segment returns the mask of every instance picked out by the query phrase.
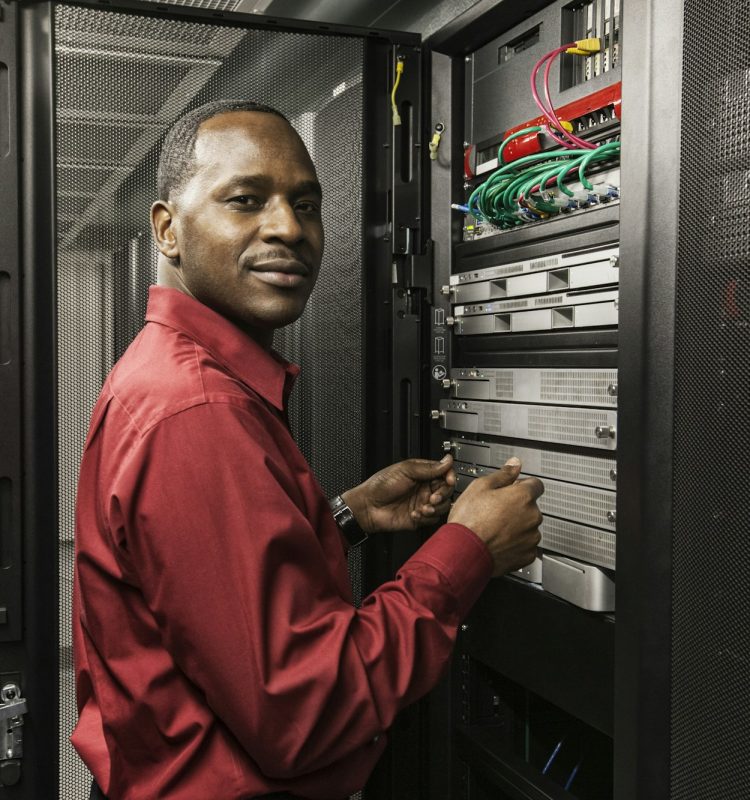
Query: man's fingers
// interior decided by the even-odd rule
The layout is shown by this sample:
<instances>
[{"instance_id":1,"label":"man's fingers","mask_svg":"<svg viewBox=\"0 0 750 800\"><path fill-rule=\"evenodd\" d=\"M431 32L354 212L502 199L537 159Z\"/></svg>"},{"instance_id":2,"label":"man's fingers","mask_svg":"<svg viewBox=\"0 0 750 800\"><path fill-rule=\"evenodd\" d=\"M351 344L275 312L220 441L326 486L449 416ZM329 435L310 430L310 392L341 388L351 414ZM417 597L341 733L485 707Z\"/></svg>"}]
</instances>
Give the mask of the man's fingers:
<instances>
[{"instance_id":1,"label":"man's fingers","mask_svg":"<svg viewBox=\"0 0 750 800\"><path fill-rule=\"evenodd\" d=\"M400 465L408 477L416 481L430 481L446 474L452 469L452 457L448 454L440 461L435 461L424 459L408 459L404 461Z\"/></svg>"},{"instance_id":2,"label":"man's fingers","mask_svg":"<svg viewBox=\"0 0 750 800\"><path fill-rule=\"evenodd\" d=\"M435 515L441 517L447 515L450 510L451 504L450 496L441 502L434 504Z\"/></svg>"},{"instance_id":3,"label":"man's fingers","mask_svg":"<svg viewBox=\"0 0 750 800\"><path fill-rule=\"evenodd\" d=\"M451 464L451 469L447 472L432 480L430 484L431 491L434 492L441 491L446 485L451 492L456 483L456 474Z\"/></svg>"},{"instance_id":4,"label":"man's fingers","mask_svg":"<svg viewBox=\"0 0 750 800\"><path fill-rule=\"evenodd\" d=\"M453 486L442 486L433 491L430 495L428 501L431 504L436 506L447 500L449 500L453 493Z\"/></svg>"},{"instance_id":5,"label":"man's fingers","mask_svg":"<svg viewBox=\"0 0 750 800\"><path fill-rule=\"evenodd\" d=\"M502 468L491 473L482 479L488 483L491 488L501 488L511 485L516 481L521 469L521 462L517 457L511 457Z\"/></svg>"},{"instance_id":6,"label":"man's fingers","mask_svg":"<svg viewBox=\"0 0 750 800\"><path fill-rule=\"evenodd\" d=\"M544 485L540 479L533 477L528 477L518 481L519 485L523 485L530 493L533 500L536 500L544 493L545 489Z\"/></svg>"}]
</instances>

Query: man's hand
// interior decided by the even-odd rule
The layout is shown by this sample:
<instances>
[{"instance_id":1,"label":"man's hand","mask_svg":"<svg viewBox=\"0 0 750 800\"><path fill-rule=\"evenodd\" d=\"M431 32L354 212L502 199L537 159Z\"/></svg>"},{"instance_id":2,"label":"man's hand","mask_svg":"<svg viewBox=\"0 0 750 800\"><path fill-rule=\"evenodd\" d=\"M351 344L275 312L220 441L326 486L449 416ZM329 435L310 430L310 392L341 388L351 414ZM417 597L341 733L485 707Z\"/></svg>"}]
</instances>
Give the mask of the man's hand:
<instances>
[{"instance_id":1,"label":"man's hand","mask_svg":"<svg viewBox=\"0 0 750 800\"><path fill-rule=\"evenodd\" d=\"M475 479L459 498L451 511L448 521L465 525L484 541L491 553L495 566L494 575L500 575L522 567L532 562L541 537L538 528L542 521L542 516L535 502L545 490L542 482L535 478L517 480L521 467L520 461L515 457L508 460L503 468L481 478Z\"/></svg>"},{"instance_id":2,"label":"man's hand","mask_svg":"<svg viewBox=\"0 0 750 800\"><path fill-rule=\"evenodd\" d=\"M342 498L350 508L362 529L369 533L381 531L412 530L424 525L434 524L448 512L456 478L452 466L452 457L448 455L440 461L409 459L383 469L358 486L343 493Z\"/></svg>"}]
</instances>

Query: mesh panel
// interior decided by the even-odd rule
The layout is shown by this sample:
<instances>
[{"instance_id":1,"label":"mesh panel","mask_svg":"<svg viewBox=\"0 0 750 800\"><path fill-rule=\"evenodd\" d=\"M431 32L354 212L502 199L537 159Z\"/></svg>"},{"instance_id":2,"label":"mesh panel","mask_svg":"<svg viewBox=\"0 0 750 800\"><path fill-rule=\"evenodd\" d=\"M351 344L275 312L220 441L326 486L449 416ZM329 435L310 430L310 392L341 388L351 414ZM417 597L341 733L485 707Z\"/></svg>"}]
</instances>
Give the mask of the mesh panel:
<instances>
[{"instance_id":1,"label":"mesh panel","mask_svg":"<svg viewBox=\"0 0 750 800\"><path fill-rule=\"evenodd\" d=\"M616 397L608 394L608 388L617 383L617 370L597 371L585 371L575 370L563 371L558 370L541 373L541 400L547 402L574 403L584 405L590 403L598 405L604 403L615 406L617 402Z\"/></svg>"},{"instance_id":2,"label":"mesh panel","mask_svg":"<svg viewBox=\"0 0 750 800\"><path fill-rule=\"evenodd\" d=\"M165 2L170 4L196 8L208 9L222 11L231 11L237 8L242 0L144 0L147 2L157 2L161 4Z\"/></svg>"},{"instance_id":3,"label":"mesh panel","mask_svg":"<svg viewBox=\"0 0 750 800\"><path fill-rule=\"evenodd\" d=\"M675 357L673 555L671 799L676 800L745 800L750 785L748 685L750 681L750 579L747 565L750 560L748 454L750 450L750 228L750 193L747 180L750 156L750 3L746 0L730 3L724 14L700 0L687 0L685 7L683 70L683 133L682 140ZM721 58L705 57L720 48Z\"/></svg>"},{"instance_id":4,"label":"mesh panel","mask_svg":"<svg viewBox=\"0 0 750 800\"><path fill-rule=\"evenodd\" d=\"M530 438L539 439L546 439L573 444L592 446L602 446L602 440L596 437L595 430L598 426L605 427L610 424L610 412L588 409L541 407L531 407L529 411L528 433Z\"/></svg>"},{"instance_id":5,"label":"mesh panel","mask_svg":"<svg viewBox=\"0 0 750 800\"><path fill-rule=\"evenodd\" d=\"M544 493L538 502L539 507L543 514L555 514L564 518L595 526L613 530L614 522L609 520L608 515L615 507L615 493L602 491L597 489L546 480Z\"/></svg>"},{"instance_id":6,"label":"mesh panel","mask_svg":"<svg viewBox=\"0 0 750 800\"><path fill-rule=\"evenodd\" d=\"M514 373L510 370L506 372L497 372L495 384L495 394L497 399L512 399L514 395Z\"/></svg>"},{"instance_id":7,"label":"mesh panel","mask_svg":"<svg viewBox=\"0 0 750 800\"><path fill-rule=\"evenodd\" d=\"M542 535L540 546L546 550L559 553L610 569L615 569L616 534L592 528L585 527L569 521L546 515L540 528Z\"/></svg>"},{"instance_id":8,"label":"mesh panel","mask_svg":"<svg viewBox=\"0 0 750 800\"><path fill-rule=\"evenodd\" d=\"M55 14L57 101L58 203L58 315L61 628L61 799L87 799L91 779L67 741L76 717L70 646L70 599L73 558L73 514L77 473L90 412L106 374L142 325L148 285L155 280L155 253L148 228L148 208L155 195L157 152L166 129L183 112L214 98L243 97L275 105L295 124L314 158L324 191L326 251L319 281L303 319L277 336L276 346L289 358L303 364L302 377L293 397L292 428L325 491L331 496L363 478L363 392L361 191L362 43L359 39L245 29L62 6ZM237 1L209 0L180 4L231 10ZM354 594L361 597L360 554L352 555Z\"/></svg>"},{"instance_id":9,"label":"mesh panel","mask_svg":"<svg viewBox=\"0 0 750 800\"><path fill-rule=\"evenodd\" d=\"M614 462L598 458L544 451L541 456L541 465L544 473L555 477L606 486L612 482L611 474L614 467Z\"/></svg>"}]
</instances>

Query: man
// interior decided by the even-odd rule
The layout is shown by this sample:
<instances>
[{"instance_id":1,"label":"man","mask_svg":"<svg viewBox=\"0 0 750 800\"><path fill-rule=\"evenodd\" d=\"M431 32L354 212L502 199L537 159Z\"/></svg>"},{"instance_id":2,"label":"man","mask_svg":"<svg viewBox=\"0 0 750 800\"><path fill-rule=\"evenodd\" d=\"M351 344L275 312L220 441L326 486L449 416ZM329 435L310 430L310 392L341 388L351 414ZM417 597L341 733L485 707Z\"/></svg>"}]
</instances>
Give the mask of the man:
<instances>
[{"instance_id":1,"label":"man","mask_svg":"<svg viewBox=\"0 0 750 800\"><path fill-rule=\"evenodd\" d=\"M362 787L385 745L385 734L397 712L433 687L448 661L458 625L491 577L531 562L539 539L538 480L516 481L520 465L513 459L503 470L473 483L451 510L449 519L403 567L396 579L381 586L357 610L352 606L342 537L324 496L287 430L286 403L296 371L271 351L273 332L301 315L316 279L322 255L321 192L312 162L299 136L276 110L250 103L216 102L193 111L177 122L164 143L159 170L159 200L152 206L152 228L160 254L158 286L151 289L145 327L108 377L92 417L79 480L74 626L79 719L72 741L110 800L225 800L268 796L339 800ZM447 511L455 478L449 456L440 462L409 460L382 471L338 499L341 513L369 534L433 523Z\"/></svg>"}]
</instances>

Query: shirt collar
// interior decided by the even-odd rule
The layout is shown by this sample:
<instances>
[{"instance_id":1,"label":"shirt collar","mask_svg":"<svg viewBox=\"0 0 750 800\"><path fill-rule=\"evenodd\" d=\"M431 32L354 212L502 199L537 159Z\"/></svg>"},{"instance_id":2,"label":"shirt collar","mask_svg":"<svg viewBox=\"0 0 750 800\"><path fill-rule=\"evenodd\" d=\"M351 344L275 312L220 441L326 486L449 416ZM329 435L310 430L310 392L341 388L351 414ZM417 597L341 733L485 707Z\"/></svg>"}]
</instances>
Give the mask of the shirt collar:
<instances>
[{"instance_id":1,"label":"shirt collar","mask_svg":"<svg viewBox=\"0 0 750 800\"><path fill-rule=\"evenodd\" d=\"M146 321L165 325L184 334L199 343L240 380L281 411L285 411L289 395L299 372L299 367L286 361L275 352L266 350L230 321L196 299L176 289L160 286L150 286Z\"/></svg>"}]
</instances>

